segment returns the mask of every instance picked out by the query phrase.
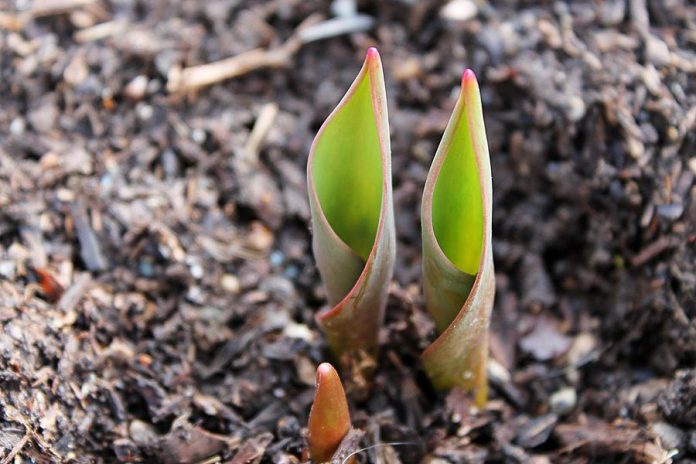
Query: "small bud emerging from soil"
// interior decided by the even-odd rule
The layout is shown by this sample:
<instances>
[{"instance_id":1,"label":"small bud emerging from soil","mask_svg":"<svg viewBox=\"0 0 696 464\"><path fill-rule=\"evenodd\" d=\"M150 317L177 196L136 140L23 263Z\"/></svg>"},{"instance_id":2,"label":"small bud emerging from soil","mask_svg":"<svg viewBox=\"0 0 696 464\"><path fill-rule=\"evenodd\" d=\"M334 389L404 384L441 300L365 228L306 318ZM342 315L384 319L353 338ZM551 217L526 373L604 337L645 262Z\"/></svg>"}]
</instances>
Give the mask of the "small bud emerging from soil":
<instances>
[{"instance_id":1,"label":"small bud emerging from soil","mask_svg":"<svg viewBox=\"0 0 696 464\"><path fill-rule=\"evenodd\" d=\"M323 363L317 368L315 397L310 413L308 424L308 439L311 458L316 463L329 462L343 439L350 429L351 423L348 405L344 390L337 372L329 363Z\"/></svg>"}]
</instances>

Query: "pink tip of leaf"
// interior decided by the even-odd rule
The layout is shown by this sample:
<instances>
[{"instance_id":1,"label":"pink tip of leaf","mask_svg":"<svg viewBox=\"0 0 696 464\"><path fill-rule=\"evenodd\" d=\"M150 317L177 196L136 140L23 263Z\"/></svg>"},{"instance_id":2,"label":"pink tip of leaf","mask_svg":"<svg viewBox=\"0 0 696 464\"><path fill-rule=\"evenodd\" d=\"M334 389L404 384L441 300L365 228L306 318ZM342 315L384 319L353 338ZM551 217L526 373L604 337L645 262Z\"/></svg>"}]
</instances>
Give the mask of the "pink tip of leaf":
<instances>
[{"instance_id":1,"label":"pink tip of leaf","mask_svg":"<svg viewBox=\"0 0 696 464\"><path fill-rule=\"evenodd\" d=\"M318 366L316 374L318 383L320 381L328 375L331 375L335 370L331 364L324 362Z\"/></svg>"},{"instance_id":2,"label":"pink tip of leaf","mask_svg":"<svg viewBox=\"0 0 696 464\"><path fill-rule=\"evenodd\" d=\"M369 60L375 59L379 59L380 56L378 50L374 47L369 47L366 54L366 59Z\"/></svg>"},{"instance_id":3,"label":"pink tip of leaf","mask_svg":"<svg viewBox=\"0 0 696 464\"><path fill-rule=\"evenodd\" d=\"M467 69L463 72L462 77L462 85L465 85L469 83L473 83L477 82L476 77L474 71L470 69Z\"/></svg>"}]
</instances>

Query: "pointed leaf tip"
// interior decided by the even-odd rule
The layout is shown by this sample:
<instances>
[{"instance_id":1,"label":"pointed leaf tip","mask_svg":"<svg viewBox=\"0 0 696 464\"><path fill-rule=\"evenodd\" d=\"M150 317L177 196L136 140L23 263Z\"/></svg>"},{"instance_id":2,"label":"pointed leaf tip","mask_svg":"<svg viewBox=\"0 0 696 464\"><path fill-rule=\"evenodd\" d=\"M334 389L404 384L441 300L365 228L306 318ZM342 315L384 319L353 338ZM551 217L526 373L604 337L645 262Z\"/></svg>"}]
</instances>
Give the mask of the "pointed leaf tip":
<instances>
[{"instance_id":1,"label":"pointed leaf tip","mask_svg":"<svg viewBox=\"0 0 696 464\"><path fill-rule=\"evenodd\" d=\"M463 73L461 78L462 86L464 86L471 83L477 83L477 79L475 74L473 70L467 68Z\"/></svg>"},{"instance_id":2,"label":"pointed leaf tip","mask_svg":"<svg viewBox=\"0 0 696 464\"><path fill-rule=\"evenodd\" d=\"M377 48L373 47L369 47L366 54L366 60L380 59L380 56L378 51Z\"/></svg>"},{"instance_id":3,"label":"pointed leaf tip","mask_svg":"<svg viewBox=\"0 0 696 464\"><path fill-rule=\"evenodd\" d=\"M317 463L329 462L351 425L347 399L339 375L330 363L323 363L317 368L316 377L316 388L314 400L310 413L308 424L308 441L312 460Z\"/></svg>"},{"instance_id":4,"label":"pointed leaf tip","mask_svg":"<svg viewBox=\"0 0 696 464\"><path fill-rule=\"evenodd\" d=\"M336 371L330 363L324 362L318 366L316 374L316 382L318 386L321 382L329 379L329 377L339 377Z\"/></svg>"}]
</instances>

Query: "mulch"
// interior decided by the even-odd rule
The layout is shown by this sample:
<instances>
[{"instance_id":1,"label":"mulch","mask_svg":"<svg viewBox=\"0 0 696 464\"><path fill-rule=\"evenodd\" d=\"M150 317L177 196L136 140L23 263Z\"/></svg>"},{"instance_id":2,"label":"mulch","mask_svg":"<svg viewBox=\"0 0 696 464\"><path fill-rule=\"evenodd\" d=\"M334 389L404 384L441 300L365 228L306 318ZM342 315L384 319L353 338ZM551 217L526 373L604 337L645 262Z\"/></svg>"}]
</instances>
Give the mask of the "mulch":
<instances>
[{"instance_id":1,"label":"mulch","mask_svg":"<svg viewBox=\"0 0 696 464\"><path fill-rule=\"evenodd\" d=\"M305 434L316 366L331 356L313 316L327 302L311 255L305 177L308 148L316 131L353 79L369 46L378 46L384 63L391 123L398 257L381 343L379 370L363 390L349 392L355 434L347 444L361 462L489 463L696 462L696 7L686 0L520 1L456 1L468 17L458 18L439 1L386 0L358 2L358 13L341 16L347 34L320 29L335 13L328 1L235 0L193 1L35 0L31 2L0 1L0 459L1 464L34 462L297 463L306 460ZM464 68L474 68L480 81L494 177L494 246L497 288L491 335L490 402L479 412L465 393L433 391L417 359L435 335L421 297L419 201L427 171L454 102ZM199 66L213 63L216 75L215 82L200 82Z\"/></svg>"}]
</instances>

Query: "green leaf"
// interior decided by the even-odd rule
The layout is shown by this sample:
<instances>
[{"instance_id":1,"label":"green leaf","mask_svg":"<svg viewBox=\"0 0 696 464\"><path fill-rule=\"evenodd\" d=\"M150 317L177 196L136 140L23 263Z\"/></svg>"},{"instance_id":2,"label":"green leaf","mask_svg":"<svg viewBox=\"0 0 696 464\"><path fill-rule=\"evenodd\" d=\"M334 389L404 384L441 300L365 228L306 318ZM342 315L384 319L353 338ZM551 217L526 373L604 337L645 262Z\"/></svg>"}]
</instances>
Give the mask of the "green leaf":
<instances>
[{"instance_id":1,"label":"green leaf","mask_svg":"<svg viewBox=\"0 0 696 464\"><path fill-rule=\"evenodd\" d=\"M313 235L313 251L332 308L319 314L317 318L333 351L338 355L364 353L373 354L376 348L379 328L382 322L388 287L392 275L395 251L395 240L392 197L390 147L385 88L381 62L376 49L371 48L368 52L363 66L347 93L319 130L311 148L308 163L308 186Z\"/></svg>"},{"instance_id":2,"label":"green leaf","mask_svg":"<svg viewBox=\"0 0 696 464\"><path fill-rule=\"evenodd\" d=\"M308 422L308 441L312 462L319 463L329 462L343 439L351 427L351 423L347 399L340 379L335 369L328 363L322 363L317 369L315 394Z\"/></svg>"},{"instance_id":3,"label":"green leaf","mask_svg":"<svg viewBox=\"0 0 696 464\"><path fill-rule=\"evenodd\" d=\"M490 162L478 86L474 73L468 69L462 76L462 90L435 156L426 181L422 204L423 272L426 307L432 315L441 334L423 353L424 366L435 386L441 389L457 387L474 392L478 405L485 404L487 393L486 371L488 328L495 290L495 285L491 241L492 188Z\"/></svg>"}]
</instances>

